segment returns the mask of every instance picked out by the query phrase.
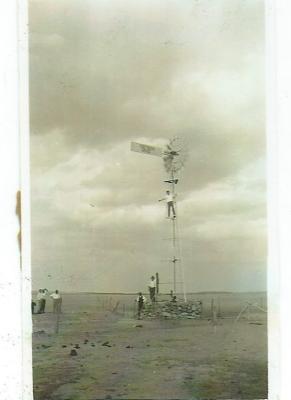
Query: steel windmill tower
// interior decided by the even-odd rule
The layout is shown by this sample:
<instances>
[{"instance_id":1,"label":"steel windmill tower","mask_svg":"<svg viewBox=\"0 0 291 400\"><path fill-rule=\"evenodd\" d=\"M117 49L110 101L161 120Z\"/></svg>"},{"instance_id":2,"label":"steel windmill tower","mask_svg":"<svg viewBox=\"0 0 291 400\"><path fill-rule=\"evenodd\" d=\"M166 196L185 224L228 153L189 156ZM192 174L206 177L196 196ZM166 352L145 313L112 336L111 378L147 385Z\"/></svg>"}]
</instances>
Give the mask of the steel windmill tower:
<instances>
[{"instance_id":1,"label":"steel windmill tower","mask_svg":"<svg viewBox=\"0 0 291 400\"><path fill-rule=\"evenodd\" d=\"M131 142L131 149L132 151L149 155L160 157L162 158L165 170L168 175L168 179L163 182L170 185L173 198L175 199L177 194L176 187L178 183L177 175L184 166L187 156L187 150L184 142L180 137L175 137L170 140L168 144L163 148L135 142ZM179 263L182 277L181 278L182 289L185 302L186 300L186 294L182 264L182 258L180 244L179 229L177 207L177 202L175 201L176 217L170 218L171 224L170 238L172 246L171 252L172 254L168 260L173 266L173 293L177 293L177 263Z\"/></svg>"}]
</instances>

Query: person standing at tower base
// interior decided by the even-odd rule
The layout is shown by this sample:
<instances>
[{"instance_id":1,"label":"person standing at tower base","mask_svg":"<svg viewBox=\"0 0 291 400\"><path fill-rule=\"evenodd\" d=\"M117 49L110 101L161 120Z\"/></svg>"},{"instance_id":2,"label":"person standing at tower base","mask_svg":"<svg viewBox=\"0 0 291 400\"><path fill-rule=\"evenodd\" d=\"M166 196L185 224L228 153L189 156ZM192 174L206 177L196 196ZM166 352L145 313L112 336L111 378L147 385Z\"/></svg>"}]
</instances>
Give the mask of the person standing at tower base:
<instances>
[{"instance_id":1,"label":"person standing at tower base","mask_svg":"<svg viewBox=\"0 0 291 400\"><path fill-rule=\"evenodd\" d=\"M156 280L154 276L151 276L151 277L148 287L149 289L150 299L152 302L153 304L156 300Z\"/></svg>"},{"instance_id":2,"label":"person standing at tower base","mask_svg":"<svg viewBox=\"0 0 291 400\"><path fill-rule=\"evenodd\" d=\"M137 313L138 319L142 318L141 317L142 311L143 311L146 300L145 296L143 296L142 292L139 292L138 298L136 300L138 308Z\"/></svg>"}]
</instances>

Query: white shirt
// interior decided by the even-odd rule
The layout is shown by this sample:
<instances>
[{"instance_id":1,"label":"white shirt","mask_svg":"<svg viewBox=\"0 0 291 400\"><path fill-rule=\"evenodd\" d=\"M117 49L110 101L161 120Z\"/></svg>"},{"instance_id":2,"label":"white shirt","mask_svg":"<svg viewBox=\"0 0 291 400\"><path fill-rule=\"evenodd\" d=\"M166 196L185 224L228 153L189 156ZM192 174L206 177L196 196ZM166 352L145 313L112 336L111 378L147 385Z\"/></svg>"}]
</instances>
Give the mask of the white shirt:
<instances>
[{"instance_id":1,"label":"white shirt","mask_svg":"<svg viewBox=\"0 0 291 400\"><path fill-rule=\"evenodd\" d=\"M46 298L46 294L41 292L38 292L37 296L37 300L41 300Z\"/></svg>"},{"instance_id":2,"label":"white shirt","mask_svg":"<svg viewBox=\"0 0 291 400\"><path fill-rule=\"evenodd\" d=\"M171 193L170 194L166 194L166 197L165 198L167 203L170 202L172 202L174 197L173 196Z\"/></svg>"},{"instance_id":3,"label":"white shirt","mask_svg":"<svg viewBox=\"0 0 291 400\"><path fill-rule=\"evenodd\" d=\"M150 280L149 285L147 285L151 288L156 288L156 280Z\"/></svg>"},{"instance_id":4,"label":"white shirt","mask_svg":"<svg viewBox=\"0 0 291 400\"><path fill-rule=\"evenodd\" d=\"M147 301L145 296L142 296L143 302L145 303ZM136 300L138 303L139 299L139 297L140 297L139 295Z\"/></svg>"},{"instance_id":5,"label":"white shirt","mask_svg":"<svg viewBox=\"0 0 291 400\"><path fill-rule=\"evenodd\" d=\"M53 293L49 296L52 297L54 299L60 299L61 297L59 293Z\"/></svg>"}]
</instances>

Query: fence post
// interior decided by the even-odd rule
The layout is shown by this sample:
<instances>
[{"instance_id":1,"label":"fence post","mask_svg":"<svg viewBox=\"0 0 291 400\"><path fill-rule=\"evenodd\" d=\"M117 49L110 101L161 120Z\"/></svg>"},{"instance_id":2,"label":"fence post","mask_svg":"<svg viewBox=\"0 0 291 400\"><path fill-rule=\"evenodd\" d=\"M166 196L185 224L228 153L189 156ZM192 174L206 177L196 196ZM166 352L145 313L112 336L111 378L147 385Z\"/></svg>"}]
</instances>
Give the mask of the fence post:
<instances>
[{"instance_id":1,"label":"fence post","mask_svg":"<svg viewBox=\"0 0 291 400\"><path fill-rule=\"evenodd\" d=\"M248 306L246 312L247 310L247 319L249 322L250 318L250 305Z\"/></svg>"},{"instance_id":2,"label":"fence post","mask_svg":"<svg viewBox=\"0 0 291 400\"><path fill-rule=\"evenodd\" d=\"M119 303L120 303L118 300L112 310L113 313L117 313L118 311Z\"/></svg>"},{"instance_id":3,"label":"fence post","mask_svg":"<svg viewBox=\"0 0 291 400\"><path fill-rule=\"evenodd\" d=\"M214 329L214 333L216 333L217 327L217 313L216 304L214 304L214 300L213 299L212 308L212 322Z\"/></svg>"},{"instance_id":4,"label":"fence post","mask_svg":"<svg viewBox=\"0 0 291 400\"><path fill-rule=\"evenodd\" d=\"M136 318L137 312L137 303L138 302L134 301L133 308L133 318Z\"/></svg>"},{"instance_id":5,"label":"fence post","mask_svg":"<svg viewBox=\"0 0 291 400\"><path fill-rule=\"evenodd\" d=\"M58 307L56 317L55 331L55 334L58 334L59 333L59 329L60 315L60 311Z\"/></svg>"},{"instance_id":6,"label":"fence post","mask_svg":"<svg viewBox=\"0 0 291 400\"><path fill-rule=\"evenodd\" d=\"M221 318L221 305L220 298L218 298L218 304L217 317L220 318Z\"/></svg>"}]
</instances>

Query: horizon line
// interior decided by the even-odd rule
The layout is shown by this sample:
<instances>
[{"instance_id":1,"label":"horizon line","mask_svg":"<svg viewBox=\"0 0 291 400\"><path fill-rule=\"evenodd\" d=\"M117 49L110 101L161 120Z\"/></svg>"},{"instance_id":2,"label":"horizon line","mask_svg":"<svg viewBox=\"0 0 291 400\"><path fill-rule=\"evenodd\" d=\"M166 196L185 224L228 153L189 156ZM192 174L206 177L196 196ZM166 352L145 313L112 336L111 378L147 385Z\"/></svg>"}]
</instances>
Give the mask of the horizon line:
<instances>
[{"instance_id":1,"label":"horizon line","mask_svg":"<svg viewBox=\"0 0 291 400\"><path fill-rule=\"evenodd\" d=\"M139 292L107 292L87 291L60 291L64 294L98 294L103 295L107 294L116 295L135 295ZM242 293L240 294L247 293L267 293L267 290L263 290L235 291L229 291L223 290L219 291L215 290L214 291L208 290L204 290L206 291L192 291L185 293L188 294L193 294L214 293L230 293L228 294L235 293ZM161 295L170 295L170 293L158 293ZM32 289L32 292L40 290L38 289ZM176 294L183 295L183 293L182 293L178 293Z\"/></svg>"}]
</instances>

